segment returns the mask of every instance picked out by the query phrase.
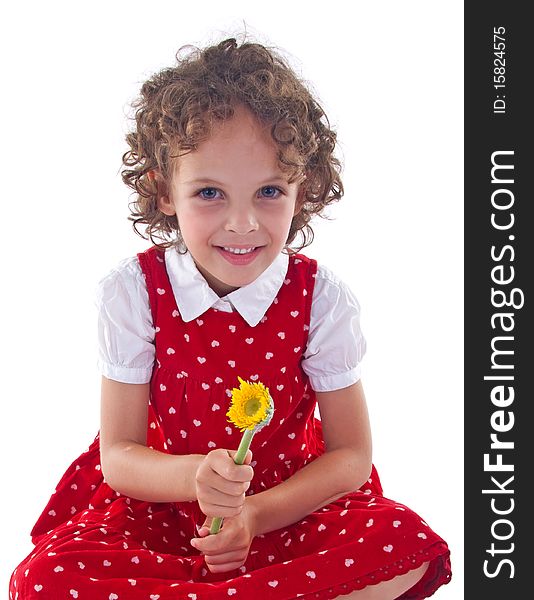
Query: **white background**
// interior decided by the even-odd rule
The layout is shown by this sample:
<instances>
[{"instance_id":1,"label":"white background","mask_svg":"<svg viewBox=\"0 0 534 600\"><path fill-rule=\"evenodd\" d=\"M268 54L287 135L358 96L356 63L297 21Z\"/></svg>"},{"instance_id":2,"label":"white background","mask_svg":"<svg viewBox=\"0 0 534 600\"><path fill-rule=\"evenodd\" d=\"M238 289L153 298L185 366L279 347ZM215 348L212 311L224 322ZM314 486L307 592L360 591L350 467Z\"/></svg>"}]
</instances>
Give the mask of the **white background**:
<instances>
[{"instance_id":1,"label":"white background","mask_svg":"<svg viewBox=\"0 0 534 600\"><path fill-rule=\"evenodd\" d=\"M369 344L362 375L373 427L374 457L386 495L411 506L451 545L454 579L436 594L437 599L463 599L463 310L463 6L460 1L314 2L269 1L131 2L19 2L3 13L0 36L2 69L1 113L2 217L2 465L0 594L7 593L9 573L31 549L29 532L66 467L92 440L99 426L99 375L96 366L96 311L93 303L96 284L118 261L148 247L127 222L129 192L118 177L130 103L143 80L159 69L173 64L175 51L185 43L204 45L246 30L255 40L279 47L306 81L310 81L339 135L346 196L329 212L333 220L316 223L316 240L306 252L332 268L353 288L362 306L362 326Z\"/></svg>"}]
</instances>

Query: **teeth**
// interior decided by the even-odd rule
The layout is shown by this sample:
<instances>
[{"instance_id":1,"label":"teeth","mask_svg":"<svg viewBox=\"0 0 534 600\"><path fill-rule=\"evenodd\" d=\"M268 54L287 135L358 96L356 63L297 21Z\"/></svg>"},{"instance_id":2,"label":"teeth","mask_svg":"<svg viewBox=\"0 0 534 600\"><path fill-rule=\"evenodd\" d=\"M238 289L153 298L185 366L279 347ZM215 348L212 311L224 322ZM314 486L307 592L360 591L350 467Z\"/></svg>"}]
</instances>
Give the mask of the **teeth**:
<instances>
[{"instance_id":1,"label":"teeth","mask_svg":"<svg viewBox=\"0 0 534 600\"><path fill-rule=\"evenodd\" d=\"M248 249L240 248L242 249L237 248L225 247L223 247L224 250L235 254L244 254L252 252L252 251L256 248L252 247Z\"/></svg>"}]
</instances>

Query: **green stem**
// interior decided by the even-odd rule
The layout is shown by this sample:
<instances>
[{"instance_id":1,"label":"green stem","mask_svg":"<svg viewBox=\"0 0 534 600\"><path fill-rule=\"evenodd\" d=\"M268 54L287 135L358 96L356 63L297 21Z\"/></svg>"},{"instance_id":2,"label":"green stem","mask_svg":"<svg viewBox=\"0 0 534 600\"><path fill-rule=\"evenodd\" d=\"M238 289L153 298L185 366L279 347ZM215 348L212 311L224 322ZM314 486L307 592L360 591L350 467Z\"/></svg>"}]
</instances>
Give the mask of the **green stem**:
<instances>
[{"instance_id":1,"label":"green stem","mask_svg":"<svg viewBox=\"0 0 534 600\"><path fill-rule=\"evenodd\" d=\"M255 432L255 430L246 429L242 437L241 441L234 459L235 464L243 465L243 464L250 445ZM222 524L223 518L221 517L215 517L212 521L210 529L210 534L214 534L218 533Z\"/></svg>"},{"instance_id":2,"label":"green stem","mask_svg":"<svg viewBox=\"0 0 534 600\"><path fill-rule=\"evenodd\" d=\"M247 453L254 435L255 431L253 428L252 430L246 429L242 437L241 441L236 454L234 458L234 463L241 465L243 464Z\"/></svg>"}]
</instances>

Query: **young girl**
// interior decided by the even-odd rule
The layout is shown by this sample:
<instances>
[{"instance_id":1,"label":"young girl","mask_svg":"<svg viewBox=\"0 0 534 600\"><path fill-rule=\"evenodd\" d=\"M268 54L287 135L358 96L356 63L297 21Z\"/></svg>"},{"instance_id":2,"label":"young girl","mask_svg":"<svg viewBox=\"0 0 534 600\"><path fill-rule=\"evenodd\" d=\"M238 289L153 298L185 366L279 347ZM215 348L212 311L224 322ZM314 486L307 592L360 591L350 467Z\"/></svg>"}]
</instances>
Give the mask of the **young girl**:
<instances>
[{"instance_id":1,"label":"young girl","mask_svg":"<svg viewBox=\"0 0 534 600\"><path fill-rule=\"evenodd\" d=\"M299 251L311 241L310 219L344 194L334 153L336 138L322 109L281 57L261 45L228 40L181 58L175 67L162 70L143 85L136 107L136 129L126 137L130 148L123 158L123 179L136 193L131 210L135 228L142 223L155 246L119 264L99 285L99 330L102 376L101 429L92 446L69 467L32 531L35 549L14 571L9 591L12 599L72 598L113 600L258 598L275 599L412 599L428 597L451 578L448 545L411 509L383 496L379 478L371 462L371 436L359 368L366 346L359 325L359 304L351 292L332 272L289 246L301 235ZM276 407L271 423L255 435L243 466L232 460L242 435L225 416L238 378L267 385ZM224 517L221 531L211 535L209 527L213 517Z\"/></svg>"}]
</instances>

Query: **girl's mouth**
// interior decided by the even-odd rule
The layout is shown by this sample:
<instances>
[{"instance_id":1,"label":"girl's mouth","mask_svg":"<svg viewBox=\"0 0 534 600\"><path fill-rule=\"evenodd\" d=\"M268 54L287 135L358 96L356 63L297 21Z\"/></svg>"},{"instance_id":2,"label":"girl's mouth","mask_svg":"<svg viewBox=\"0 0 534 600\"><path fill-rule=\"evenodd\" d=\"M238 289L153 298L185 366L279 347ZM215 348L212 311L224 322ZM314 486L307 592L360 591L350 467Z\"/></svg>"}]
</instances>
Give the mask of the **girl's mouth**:
<instances>
[{"instance_id":1,"label":"girl's mouth","mask_svg":"<svg viewBox=\"0 0 534 600\"><path fill-rule=\"evenodd\" d=\"M263 247L253 247L255 246L237 248L239 247L226 246L222 247L216 246L217 251L231 264L236 265L247 265L253 261L261 250Z\"/></svg>"}]
</instances>

